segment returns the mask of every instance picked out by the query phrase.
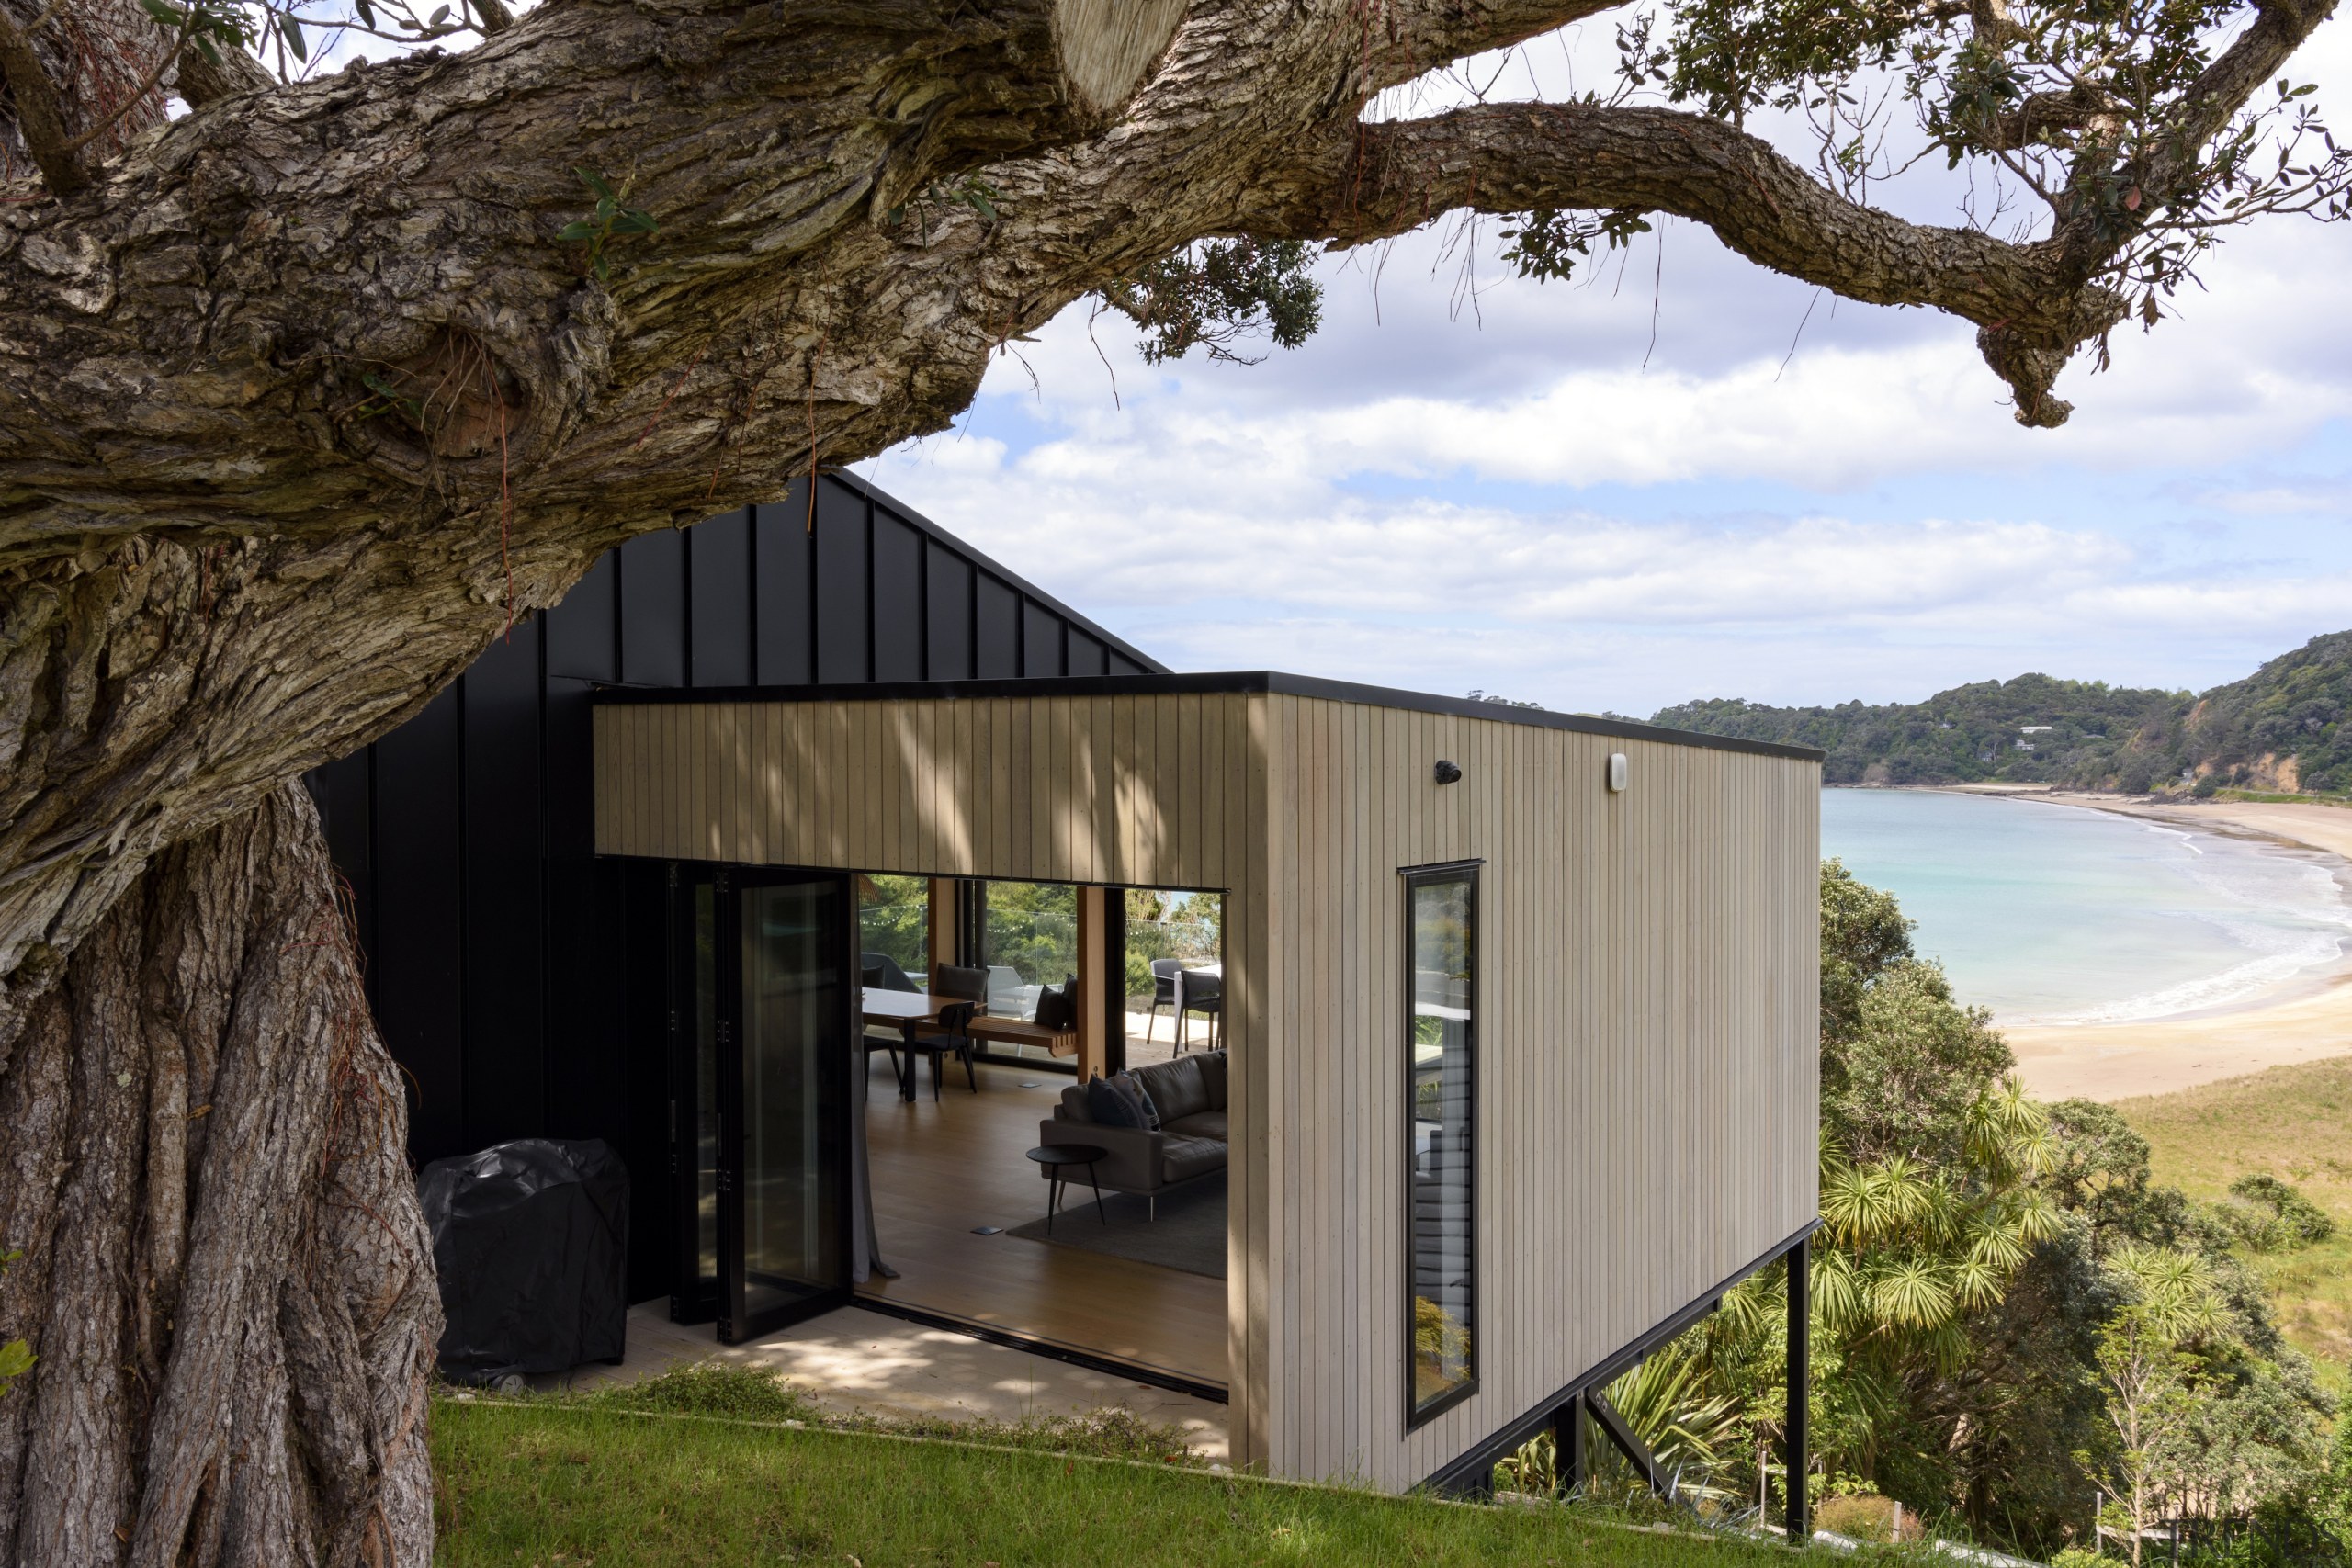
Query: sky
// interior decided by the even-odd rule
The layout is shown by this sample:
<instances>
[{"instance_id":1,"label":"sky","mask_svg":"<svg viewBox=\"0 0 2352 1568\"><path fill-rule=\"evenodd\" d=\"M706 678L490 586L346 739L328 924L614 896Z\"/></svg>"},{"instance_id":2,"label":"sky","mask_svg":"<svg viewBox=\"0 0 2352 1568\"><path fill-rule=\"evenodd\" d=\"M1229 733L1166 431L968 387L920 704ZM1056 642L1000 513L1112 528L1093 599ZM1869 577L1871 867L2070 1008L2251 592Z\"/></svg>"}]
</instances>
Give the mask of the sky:
<instances>
[{"instance_id":1,"label":"sky","mask_svg":"<svg viewBox=\"0 0 2352 1568\"><path fill-rule=\"evenodd\" d=\"M856 471L1179 671L1274 669L1453 694L1477 690L1567 710L1642 714L1700 696L1787 704L1916 700L1952 684L2033 672L2166 688L2208 688L2352 617L2352 231L2278 217L2230 239L2154 332L2120 331L2105 374L2078 362L2058 385L2077 412L2060 431L2021 430L1960 321L1838 300L1730 254L1698 226L1673 220L1570 284L1521 282L1498 263L1494 222L1470 236L1442 229L1322 262L1323 327L1312 340L1251 366L1143 363L1121 318L1077 306L992 366L978 400L956 428L856 465ZM1577 37L1510 62L1498 96L1556 96L1595 40ZM2327 22L2297 65L2324 103L2352 96L2352 22ZM1896 192L1908 217L1951 222L1954 187L1929 175ZM1432 84L1406 107L1423 113L1450 91Z\"/></svg>"}]
</instances>

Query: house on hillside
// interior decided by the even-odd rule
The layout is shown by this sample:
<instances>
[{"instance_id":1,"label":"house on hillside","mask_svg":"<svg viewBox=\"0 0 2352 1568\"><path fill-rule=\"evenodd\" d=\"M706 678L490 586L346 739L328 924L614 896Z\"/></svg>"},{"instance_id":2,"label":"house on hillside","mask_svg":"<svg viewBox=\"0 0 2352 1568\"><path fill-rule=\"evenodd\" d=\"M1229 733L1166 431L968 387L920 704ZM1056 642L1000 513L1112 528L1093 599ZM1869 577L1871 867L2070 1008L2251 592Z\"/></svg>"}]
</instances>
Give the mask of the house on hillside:
<instances>
[{"instance_id":1,"label":"house on hillside","mask_svg":"<svg viewBox=\"0 0 2352 1568\"><path fill-rule=\"evenodd\" d=\"M1803 1258L1817 1215L1817 751L1265 672L1179 676L869 487L827 476L808 533L804 498L632 541L411 724L315 779L337 858L357 888L378 1017L418 1087L412 1137L421 1160L523 1134L606 1138L634 1176L631 1293L739 1342L852 1302L1227 1401L1236 1459L1279 1474L1475 1487L1502 1453L1549 1424L1581 1442L1583 1413L1638 1451L1595 1391L1771 1261Z\"/></svg>"}]
</instances>

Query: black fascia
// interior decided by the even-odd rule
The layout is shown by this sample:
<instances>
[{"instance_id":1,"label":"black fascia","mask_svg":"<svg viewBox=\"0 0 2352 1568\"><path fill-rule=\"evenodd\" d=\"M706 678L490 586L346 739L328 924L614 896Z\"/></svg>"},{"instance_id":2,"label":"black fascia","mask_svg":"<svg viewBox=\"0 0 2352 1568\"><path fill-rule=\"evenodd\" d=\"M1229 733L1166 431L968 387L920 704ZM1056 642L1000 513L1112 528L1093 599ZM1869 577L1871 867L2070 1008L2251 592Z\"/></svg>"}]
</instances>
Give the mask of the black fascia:
<instances>
[{"instance_id":1,"label":"black fascia","mask_svg":"<svg viewBox=\"0 0 2352 1568\"><path fill-rule=\"evenodd\" d=\"M1238 671L1075 677L1040 677L937 682L689 689L605 687L592 693L593 703L647 703L948 701L982 699L1205 694L1283 694L1509 723L1607 737L1817 762L1826 756L1820 749L1693 732L1625 720L1520 707L1273 671Z\"/></svg>"},{"instance_id":2,"label":"black fascia","mask_svg":"<svg viewBox=\"0 0 2352 1568\"><path fill-rule=\"evenodd\" d=\"M1553 1411L1585 1391L1608 1382L1644 1359L1719 1306L1723 1295L1738 1283L1790 1252L1822 1226L1818 1216L1690 1302L1682 1308L1595 1364L1502 1429L1491 1435L1430 1475L1424 1485L1443 1494L1482 1493L1489 1487L1494 1465L1505 1456L1547 1428Z\"/></svg>"},{"instance_id":3,"label":"black fascia","mask_svg":"<svg viewBox=\"0 0 2352 1568\"><path fill-rule=\"evenodd\" d=\"M844 484L876 505L887 507L894 517L903 520L967 560L998 576L1027 599L1052 611L1069 626L1080 627L1150 671L1166 671L1166 666L1028 581L1025 577L1008 569L899 501L846 468L828 470L824 477Z\"/></svg>"}]
</instances>

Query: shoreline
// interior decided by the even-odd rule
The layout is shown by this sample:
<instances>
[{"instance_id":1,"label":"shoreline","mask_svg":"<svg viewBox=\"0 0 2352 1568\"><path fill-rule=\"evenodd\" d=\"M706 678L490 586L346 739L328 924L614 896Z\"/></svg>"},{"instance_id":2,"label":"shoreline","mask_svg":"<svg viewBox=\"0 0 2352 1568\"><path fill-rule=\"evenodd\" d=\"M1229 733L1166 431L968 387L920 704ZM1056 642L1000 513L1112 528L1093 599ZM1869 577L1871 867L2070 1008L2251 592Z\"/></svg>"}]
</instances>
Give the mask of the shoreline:
<instances>
[{"instance_id":1,"label":"shoreline","mask_svg":"<svg viewBox=\"0 0 2352 1568\"><path fill-rule=\"evenodd\" d=\"M2336 962L2243 1004L2157 1019L2108 1023L1996 1025L2016 1055L2018 1075L2036 1096L2045 1100L2081 1098L2102 1101L2167 1093L2287 1065L2352 1054L2352 953ZM2267 839L2325 855L2340 886L2352 892L2352 810L2317 803L2157 801L2147 797L2030 786L1931 786L1942 793L2003 795L2140 818L2190 830Z\"/></svg>"}]
</instances>

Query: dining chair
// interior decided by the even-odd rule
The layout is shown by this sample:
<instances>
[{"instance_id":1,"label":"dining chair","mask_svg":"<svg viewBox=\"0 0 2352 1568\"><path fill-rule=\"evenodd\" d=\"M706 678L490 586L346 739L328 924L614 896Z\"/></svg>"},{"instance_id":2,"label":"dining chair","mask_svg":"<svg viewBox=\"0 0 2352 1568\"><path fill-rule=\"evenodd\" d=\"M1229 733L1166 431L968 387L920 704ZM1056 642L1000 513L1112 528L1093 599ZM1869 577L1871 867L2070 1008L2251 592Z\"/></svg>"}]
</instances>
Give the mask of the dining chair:
<instances>
[{"instance_id":1,"label":"dining chair","mask_svg":"<svg viewBox=\"0 0 2352 1568\"><path fill-rule=\"evenodd\" d=\"M1182 962L1171 957L1149 960L1149 968L1153 977L1153 998L1147 1026L1147 1043L1152 1040L1158 1011L1164 1006L1173 1009L1176 999L1176 976L1182 968Z\"/></svg>"},{"instance_id":2,"label":"dining chair","mask_svg":"<svg viewBox=\"0 0 2352 1568\"><path fill-rule=\"evenodd\" d=\"M910 1029L906 1037L909 1057L910 1088L917 1055L929 1058L935 1105L940 1100L943 1057L951 1055L958 1056L965 1066L970 1090L977 1095L977 1073L969 1023L977 1010L972 1002L958 1002L940 1009L934 1032L925 1032L921 1025Z\"/></svg>"},{"instance_id":3,"label":"dining chair","mask_svg":"<svg viewBox=\"0 0 2352 1568\"><path fill-rule=\"evenodd\" d=\"M1181 1055L1189 1041L1187 1027L1190 1013L1200 1012L1207 1015L1209 1021L1209 1049L1215 1049L1221 1036L1222 998L1222 976L1204 970L1183 970L1177 979L1178 1041L1174 1050Z\"/></svg>"}]
</instances>

